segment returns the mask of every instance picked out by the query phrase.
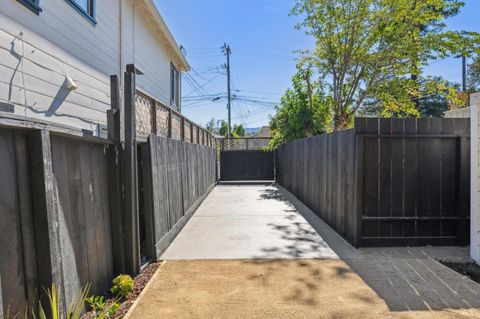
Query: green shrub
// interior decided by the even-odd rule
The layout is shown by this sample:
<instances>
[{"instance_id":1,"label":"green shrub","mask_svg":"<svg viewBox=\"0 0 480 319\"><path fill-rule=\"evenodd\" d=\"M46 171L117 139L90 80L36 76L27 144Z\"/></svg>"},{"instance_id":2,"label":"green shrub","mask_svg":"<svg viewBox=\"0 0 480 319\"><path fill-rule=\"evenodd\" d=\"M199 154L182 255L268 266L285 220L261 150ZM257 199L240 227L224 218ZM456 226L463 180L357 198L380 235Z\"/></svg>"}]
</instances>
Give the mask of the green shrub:
<instances>
[{"instance_id":1,"label":"green shrub","mask_svg":"<svg viewBox=\"0 0 480 319\"><path fill-rule=\"evenodd\" d=\"M25 319L31 318L36 319L81 319L85 304L88 304L95 313L93 317L95 319L105 319L112 318L117 310L120 308L119 299L115 299L110 302L105 301L104 296L93 296L87 298L90 287L90 283L86 285L78 296L74 298L69 306L66 315L61 309L60 297L61 292L54 283L50 288L44 290L46 297L46 304L38 303L38 308L34 307L26 307L23 317ZM20 314L12 314L8 308L5 314L0 313L0 317L3 318L2 315L7 319L17 319L23 316Z\"/></svg>"},{"instance_id":2,"label":"green shrub","mask_svg":"<svg viewBox=\"0 0 480 319\"><path fill-rule=\"evenodd\" d=\"M113 286L111 289L112 294L122 298L123 299L127 299L129 294L133 291L134 283L132 278L128 275L120 275L113 279Z\"/></svg>"},{"instance_id":3,"label":"green shrub","mask_svg":"<svg viewBox=\"0 0 480 319\"><path fill-rule=\"evenodd\" d=\"M109 318L113 316L120 306L117 299L116 299L109 304L106 302L103 296L96 296L92 295L92 296L86 299L86 301L89 306L94 312L93 319L100 319Z\"/></svg>"},{"instance_id":4,"label":"green shrub","mask_svg":"<svg viewBox=\"0 0 480 319\"><path fill-rule=\"evenodd\" d=\"M104 310L105 308L106 303L104 297L105 296L96 296L92 295L92 296L86 299L86 301L91 309L92 310L96 313L96 312L100 312Z\"/></svg>"}]
</instances>

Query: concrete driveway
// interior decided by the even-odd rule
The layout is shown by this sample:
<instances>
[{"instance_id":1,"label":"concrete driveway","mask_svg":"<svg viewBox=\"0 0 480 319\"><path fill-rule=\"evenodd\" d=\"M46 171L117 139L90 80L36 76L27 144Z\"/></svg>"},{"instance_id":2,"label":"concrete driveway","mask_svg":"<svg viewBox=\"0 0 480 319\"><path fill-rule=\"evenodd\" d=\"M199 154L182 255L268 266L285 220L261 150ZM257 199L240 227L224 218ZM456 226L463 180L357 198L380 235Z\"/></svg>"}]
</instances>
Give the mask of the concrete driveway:
<instances>
[{"instance_id":1,"label":"concrete driveway","mask_svg":"<svg viewBox=\"0 0 480 319\"><path fill-rule=\"evenodd\" d=\"M301 258L316 258L321 259L338 257L325 241L276 187L265 185L245 185L218 185L202 204L194 215L161 258L165 260L194 259L278 259Z\"/></svg>"},{"instance_id":2,"label":"concrete driveway","mask_svg":"<svg viewBox=\"0 0 480 319\"><path fill-rule=\"evenodd\" d=\"M220 185L216 187L162 257L165 261L154 276L127 317L132 318L331 318L339 319L346 318L480 318L480 285L440 264L437 259L462 260L468 258L468 248L453 247L385 248L355 249L339 236L311 211L286 190L276 186L243 185L239 186Z\"/></svg>"}]
</instances>

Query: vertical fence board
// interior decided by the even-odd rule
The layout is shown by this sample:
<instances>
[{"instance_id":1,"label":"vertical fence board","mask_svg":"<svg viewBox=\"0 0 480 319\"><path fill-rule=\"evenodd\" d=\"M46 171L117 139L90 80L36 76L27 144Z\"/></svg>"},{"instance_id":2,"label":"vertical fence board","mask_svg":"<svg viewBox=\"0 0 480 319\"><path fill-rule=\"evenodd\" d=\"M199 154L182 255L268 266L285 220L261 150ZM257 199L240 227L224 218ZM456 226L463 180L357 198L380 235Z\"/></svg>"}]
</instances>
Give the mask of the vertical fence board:
<instances>
[{"instance_id":1,"label":"vertical fence board","mask_svg":"<svg viewBox=\"0 0 480 319\"><path fill-rule=\"evenodd\" d=\"M152 194L145 200L151 200L151 204L145 205L151 210L154 228L154 241L147 244L155 248L156 257L159 258L191 216L198 205L200 200L204 198L215 182L215 150L209 147L151 135L148 140L149 155L148 168L152 178L148 180L146 189Z\"/></svg>"},{"instance_id":2,"label":"vertical fence board","mask_svg":"<svg viewBox=\"0 0 480 319\"><path fill-rule=\"evenodd\" d=\"M26 301L25 272L23 265L23 252L22 248L20 210L17 199L18 197L18 185L16 173L17 167L15 156L15 137L13 131L0 129L0 160L2 164L0 167L0 210L2 222L0 224L0 265L1 291L0 296L3 296L3 310L11 309L11 311L22 311L23 305Z\"/></svg>"},{"instance_id":3,"label":"vertical fence board","mask_svg":"<svg viewBox=\"0 0 480 319\"><path fill-rule=\"evenodd\" d=\"M341 235L356 246L439 245L465 244L468 233L468 172L469 166L468 119L393 119L357 118L354 130L341 131L287 143L279 147L277 152L278 162L277 170L278 182L293 193Z\"/></svg>"}]
</instances>

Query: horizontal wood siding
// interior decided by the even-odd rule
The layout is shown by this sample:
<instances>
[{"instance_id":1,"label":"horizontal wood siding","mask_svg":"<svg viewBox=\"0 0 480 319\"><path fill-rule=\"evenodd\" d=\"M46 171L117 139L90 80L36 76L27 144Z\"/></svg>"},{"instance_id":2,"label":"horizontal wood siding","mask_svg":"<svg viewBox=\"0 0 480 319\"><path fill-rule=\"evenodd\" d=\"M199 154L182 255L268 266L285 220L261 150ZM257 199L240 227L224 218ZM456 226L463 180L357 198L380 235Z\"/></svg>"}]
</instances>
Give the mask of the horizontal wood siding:
<instances>
[{"instance_id":1,"label":"horizontal wood siding","mask_svg":"<svg viewBox=\"0 0 480 319\"><path fill-rule=\"evenodd\" d=\"M133 35L134 42L132 50L131 57L126 59L133 62L146 73L137 79L137 87L143 90L160 102L165 105L170 106L170 66L173 60L168 50L167 41L158 38L158 31L151 27L141 7L136 6L133 10ZM125 9L130 11L130 6Z\"/></svg>"},{"instance_id":2,"label":"horizontal wood siding","mask_svg":"<svg viewBox=\"0 0 480 319\"><path fill-rule=\"evenodd\" d=\"M87 130L96 133L98 124L105 125L110 96L109 75L121 76L127 64L135 64L145 71L144 76L138 77L137 86L165 105L170 105L170 65L173 54L167 46L166 41L154 27L154 23L146 18L144 6L129 0L108 0L96 1L96 16L97 24L93 24L64 0L41 1L42 12L37 16L15 0L2 2L0 12L0 112L7 112L35 119L45 120ZM70 77L77 84L78 89L71 91L64 89L65 76Z\"/></svg>"},{"instance_id":3,"label":"horizontal wood siding","mask_svg":"<svg viewBox=\"0 0 480 319\"><path fill-rule=\"evenodd\" d=\"M97 123L106 124L105 114L109 103L109 89L108 74L118 74L118 57L119 37L105 29L105 23L94 28L65 2L57 0L52 2L43 2L44 10L39 16L34 16L23 7L14 1L5 5L0 16L0 103L4 103L3 111L64 124L89 130L95 132ZM71 77L79 87L76 91L69 91L64 88L65 75ZM114 9L117 2L108 0ZM109 9L108 14L116 12ZM101 17L105 16L99 12Z\"/></svg>"}]
</instances>

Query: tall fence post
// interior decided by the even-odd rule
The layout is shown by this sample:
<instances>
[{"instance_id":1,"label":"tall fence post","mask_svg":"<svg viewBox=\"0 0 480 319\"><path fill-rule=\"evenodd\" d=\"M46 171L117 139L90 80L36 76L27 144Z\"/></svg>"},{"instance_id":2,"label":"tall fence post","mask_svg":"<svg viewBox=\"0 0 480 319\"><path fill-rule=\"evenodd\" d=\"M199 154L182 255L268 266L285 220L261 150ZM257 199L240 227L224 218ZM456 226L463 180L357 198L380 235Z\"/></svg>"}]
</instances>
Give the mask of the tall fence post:
<instances>
[{"instance_id":1,"label":"tall fence post","mask_svg":"<svg viewBox=\"0 0 480 319\"><path fill-rule=\"evenodd\" d=\"M135 66L132 64L127 65L127 70L124 75L125 79L124 83L125 105L124 109L125 113L125 139L123 155L124 163L124 212L124 218L125 258L126 272L133 275L138 274L140 267L139 234L138 213L137 186L137 160L135 98L136 93L135 74Z\"/></svg>"},{"instance_id":2,"label":"tall fence post","mask_svg":"<svg viewBox=\"0 0 480 319\"><path fill-rule=\"evenodd\" d=\"M5 313L5 312L3 308L3 304L4 302L2 293L2 289L0 289L0 318L4 319L3 318L3 317ZM2 282L1 273L0 276L0 287L2 287Z\"/></svg>"},{"instance_id":3,"label":"tall fence post","mask_svg":"<svg viewBox=\"0 0 480 319\"><path fill-rule=\"evenodd\" d=\"M114 144L109 146L108 159L109 163L108 174L110 211L112 226L112 244L114 264L114 272L117 274L125 272L125 263L123 221L123 204L122 187L123 183L122 178L121 130L121 116L120 99L119 80L117 75L110 76L111 92L111 109L107 111L108 137Z\"/></svg>"},{"instance_id":4,"label":"tall fence post","mask_svg":"<svg viewBox=\"0 0 480 319\"><path fill-rule=\"evenodd\" d=\"M180 120L181 128L180 132L181 136L180 140L183 141L185 141L185 120L182 116L181 118L181 122Z\"/></svg>"},{"instance_id":5,"label":"tall fence post","mask_svg":"<svg viewBox=\"0 0 480 319\"><path fill-rule=\"evenodd\" d=\"M168 128L167 137L170 138L172 137L172 117L173 113L171 109L172 108L169 108L168 113Z\"/></svg>"}]
</instances>

